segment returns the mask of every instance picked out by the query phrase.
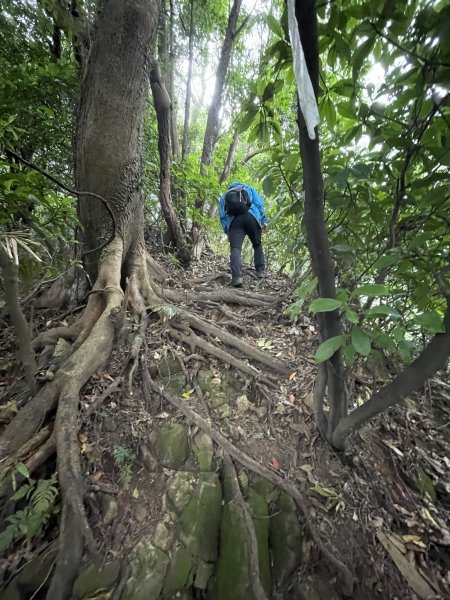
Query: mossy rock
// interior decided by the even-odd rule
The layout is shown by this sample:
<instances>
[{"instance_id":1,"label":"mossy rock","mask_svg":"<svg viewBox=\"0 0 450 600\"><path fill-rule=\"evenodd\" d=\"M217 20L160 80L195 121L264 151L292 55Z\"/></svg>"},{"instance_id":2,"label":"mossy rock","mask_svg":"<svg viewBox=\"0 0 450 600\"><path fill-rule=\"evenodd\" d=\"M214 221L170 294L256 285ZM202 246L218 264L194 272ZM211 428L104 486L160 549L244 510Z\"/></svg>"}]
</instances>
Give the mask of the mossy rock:
<instances>
[{"instance_id":1,"label":"mossy rock","mask_svg":"<svg viewBox=\"0 0 450 600\"><path fill-rule=\"evenodd\" d=\"M2 594L1 598L7 600L18 600L29 597L30 594L41 588L45 589L46 581L49 585L51 579L48 576L57 555L57 547L55 543L51 545L35 556L27 563Z\"/></svg>"},{"instance_id":2,"label":"mossy rock","mask_svg":"<svg viewBox=\"0 0 450 600\"><path fill-rule=\"evenodd\" d=\"M217 558L217 542L219 531L222 496L221 485L218 476L214 473L203 472L199 474L189 502L182 511L177 527L178 536L192 556L199 558L207 562L214 562Z\"/></svg>"},{"instance_id":3,"label":"mossy rock","mask_svg":"<svg viewBox=\"0 0 450 600\"><path fill-rule=\"evenodd\" d=\"M169 355L165 355L158 363L158 370L161 377L166 378L170 378L175 375L183 372L183 370L180 361L173 357Z\"/></svg>"},{"instance_id":4,"label":"mossy rock","mask_svg":"<svg viewBox=\"0 0 450 600\"><path fill-rule=\"evenodd\" d=\"M214 572L215 568L214 563L210 563L200 560L199 559L197 566L195 577L193 584L194 587L201 590L206 590L209 582Z\"/></svg>"},{"instance_id":5,"label":"mossy rock","mask_svg":"<svg viewBox=\"0 0 450 600\"><path fill-rule=\"evenodd\" d=\"M254 490L250 488L248 491L247 503L250 508L257 541L259 562L259 570L260 578L267 595L270 596L272 587L270 563L269 538L269 522L270 522L267 503L265 499Z\"/></svg>"},{"instance_id":6,"label":"mossy rock","mask_svg":"<svg viewBox=\"0 0 450 600\"><path fill-rule=\"evenodd\" d=\"M249 569L249 543L245 518L242 512L240 504L232 500L225 505L222 512L219 556L214 583L212 584L210 597L216 600L254 600Z\"/></svg>"},{"instance_id":7,"label":"mossy rock","mask_svg":"<svg viewBox=\"0 0 450 600\"><path fill-rule=\"evenodd\" d=\"M179 395L184 391L186 391L186 386L187 384L186 379L183 373L177 373L169 377L164 379L164 387L168 390L175 395Z\"/></svg>"},{"instance_id":8,"label":"mossy rock","mask_svg":"<svg viewBox=\"0 0 450 600\"><path fill-rule=\"evenodd\" d=\"M189 453L189 448L188 431L187 427L179 423L166 423L161 428L157 439L156 448L156 452L159 462L165 467L173 469L179 469L186 460Z\"/></svg>"},{"instance_id":9,"label":"mossy rock","mask_svg":"<svg viewBox=\"0 0 450 600\"><path fill-rule=\"evenodd\" d=\"M172 544L173 538L173 533L167 527L163 522L159 522L156 526L155 530L152 537L152 543L158 548L165 552L169 550Z\"/></svg>"},{"instance_id":10,"label":"mossy rock","mask_svg":"<svg viewBox=\"0 0 450 600\"><path fill-rule=\"evenodd\" d=\"M73 589L73 594L75 598L80 599L86 596L91 595L102 590L107 590L111 588L118 577L120 572L120 561L113 561L102 566L97 566L92 564L82 571L76 580Z\"/></svg>"},{"instance_id":11,"label":"mossy rock","mask_svg":"<svg viewBox=\"0 0 450 600\"><path fill-rule=\"evenodd\" d=\"M222 375L222 381L221 388L224 393L230 398L236 395L241 392L244 386L243 382L237 379L230 373L224 372Z\"/></svg>"},{"instance_id":12,"label":"mossy rock","mask_svg":"<svg viewBox=\"0 0 450 600\"><path fill-rule=\"evenodd\" d=\"M192 566L192 555L180 544L174 551L171 557L170 562L164 582L163 591L163 597L169 597L185 588L190 587L193 578L191 574Z\"/></svg>"},{"instance_id":13,"label":"mossy rock","mask_svg":"<svg viewBox=\"0 0 450 600\"><path fill-rule=\"evenodd\" d=\"M308 577L306 581L302 585L302 594L305 600L342 600L342 597L323 579L316 577Z\"/></svg>"},{"instance_id":14,"label":"mossy rock","mask_svg":"<svg viewBox=\"0 0 450 600\"><path fill-rule=\"evenodd\" d=\"M205 394L210 390L211 386L211 382L214 378L214 374L208 369L200 369L197 374L197 381L200 387Z\"/></svg>"},{"instance_id":15,"label":"mossy rock","mask_svg":"<svg viewBox=\"0 0 450 600\"><path fill-rule=\"evenodd\" d=\"M180 514L189 503L191 499L196 479L196 475L191 472L177 472L171 479L168 484L166 491L167 496L177 513Z\"/></svg>"},{"instance_id":16,"label":"mossy rock","mask_svg":"<svg viewBox=\"0 0 450 600\"><path fill-rule=\"evenodd\" d=\"M227 403L229 399L227 393L222 390L222 380L214 376L214 375L210 370L202 369L197 373L197 381L204 395L206 401L211 408L214 409Z\"/></svg>"},{"instance_id":17,"label":"mossy rock","mask_svg":"<svg viewBox=\"0 0 450 600\"><path fill-rule=\"evenodd\" d=\"M293 571L299 567L301 563L302 553L302 531L292 498L282 491L276 507L277 512L270 518L270 532L269 539L272 556L272 577L277 586L281 585Z\"/></svg>"},{"instance_id":18,"label":"mossy rock","mask_svg":"<svg viewBox=\"0 0 450 600\"><path fill-rule=\"evenodd\" d=\"M281 490L272 483L266 479L260 476L254 475L250 481L250 487L256 491L260 495L265 499L268 504L275 502L279 499Z\"/></svg>"},{"instance_id":19,"label":"mossy rock","mask_svg":"<svg viewBox=\"0 0 450 600\"><path fill-rule=\"evenodd\" d=\"M169 557L163 552L147 540L143 540L138 544L133 553L130 563L131 576L126 583L121 596L121 600L158 600L162 589L163 583L169 563Z\"/></svg>"},{"instance_id":20,"label":"mossy rock","mask_svg":"<svg viewBox=\"0 0 450 600\"><path fill-rule=\"evenodd\" d=\"M194 437L192 441L192 451L196 459L200 471L211 471L213 458L213 452L214 452L212 439L207 434L200 430Z\"/></svg>"}]
</instances>

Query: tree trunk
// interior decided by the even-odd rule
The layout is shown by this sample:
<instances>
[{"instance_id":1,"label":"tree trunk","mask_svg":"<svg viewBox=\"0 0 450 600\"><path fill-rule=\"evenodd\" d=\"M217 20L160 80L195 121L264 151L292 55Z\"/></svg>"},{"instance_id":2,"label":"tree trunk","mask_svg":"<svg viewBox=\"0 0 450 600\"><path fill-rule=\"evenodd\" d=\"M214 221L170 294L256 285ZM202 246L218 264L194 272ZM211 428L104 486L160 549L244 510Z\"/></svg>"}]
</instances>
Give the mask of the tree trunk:
<instances>
[{"instance_id":1,"label":"tree trunk","mask_svg":"<svg viewBox=\"0 0 450 600\"><path fill-rule=\"evenodd\" d=\"M234 0L233 5L230 12L224 40L216 73L216 79L213 97L209 108L206 128L201 159L201 170L203 171L206 166L210 165L213 152L216 142L219 125L219 115L221 109L226 76L228 71L233 43L236 35L238 19L242 0Z\"/></svg>"},{"instance_id":2,"label":"tree trunk","mask_svg":"<svg viewBox=\"0 0 450 600\"><path fill-rule=\"evenodd\" d=\"M189 131L190 109L192 90L193 51L194 47L194 0L190 0L189 42L188 53L188 70L186 84L186 93L185 106L184 121L181 158L183 162L187 154L189 141Z\"/></svg>"},{"instance_id":3,"label":"tree trunk","mask_svg":"<svg viewBox=\"0 0 450 600\"><path fill-rule=\"evenodd\" d=\"M335 276L334 278L335 267L330 250L324 214L324 195L320 156L318 131L314 140L309 138L302 114L299 108L300 151L303 167L303 182L305 197L305 217L306 237L314 274L318 277L318 292L321 297L336 298ZM317 99L319 87L319 66L317 20L315 0L296 0L296 12L300 36L308 69ZM340 419L347 414L347 404L344 369L342 359L342 354L339 349L327 362L326 376L328 402L330 410L328 420L328 431L324 432L329 440ZM335 336L342 335L342 328L339 313L335 311L322 313L319 322L322 341ZM323 407L319 407L319 411L323 414Z\"/></svg>"},{"instance_id":4,"label":"tree trunk","mask_svg":"<svg viewBox=\"0 0 450 600\"><path fill-rule=\"evenodd\" d=\"M18 266L0 244L0 267L3 277L5 299L11 321L17 341L17 356L23 367L25 379L31 392L36 394L37 386L35 376L37 369L34 353L31 342L31 331L21 308L19 296L19 279Z\"/></svg>"},{"instance_id":5,"label":"tree trunk","mask_svg":"<svg viewBox=\"0 0 450 600\"><path fill-rule=\"evenodd\" d=\"M238 129L234 129L233 138L229 148L226 161L223 170L219 179L219 183L222 184L226 180L230 173L232 167L237 146L239 138L239 133Z\"/></svg>"},{"instance_id":6,"label":"tree trunk","mask_svg":"<svg viewBox=\"0 0 450 600\"><path fill-rule=\"evenodd\" d=\"M177 104L175 96L174 85L175 46L175 32L174 25L175 19L174 8L174 4L173 0L170 0L169 36L169 53L168 76L168 91L171 102L170 109L171 134L172 152L174 159L179 160L179 148L177 128Z\"/></svg>"},{"instance_id":7,"label":"tree trunk","mask_svg":"<svg viewBox=\"0 0 450 600\"><path fill-rule=\"evenodd\" d=\"M239 131L235 128L232 141L229 148L226 161L223 169L218 182L222 185L229 175L232 167L237 146L239 138ZM211 203L208 212L209 217L212 218L216 215L218 208L218 202L216 201Z\"/></svg>"},{"instance_id":8,"label":"tree trunk","mask_svg":"<svg viewBox=\"0 0 450 600\"><path fill-rule=\"evenodd\" d=\"M183 232L177 215L173 207L171 192L171 147L170 124L170 99L163 81L158 64L155 62L152 66L150 76L151 87L153 96L158 125L158 144L160 159L160 203L163 215L167 225L170 238L177 249L178 256L183 263L187 264L190 259L190 253L184 238Z\"/></svg>"},{"instance_id":9,"label":"tree trunk","mask_svg":"<svg viewBox=\"0 0 450 600\"><path fill-rule=\"evenodd\" d=\"M413 392L419 389L425 384L426 380L440 370L446 368L450 354L450 297L447 297L447 309L444 324L446 332L436 334L420 355L389 383L376 393L366 402L340 421L333 434L333 445L339 449L343 449L348 437L353 431L371 418L399 402Z\"/></svg>"},{"instance_id":10,"label":"tree trunk","mask_svg":"<svg viewBox=\"0 0 450 600\"><path fill-rule=\"evenodd\" d=\"M148 77L146 56L157 27L160 9L160 0L135 0L125 3L118 0L105 0L97 32L91 51L87 72L82 84L80 105L75 136L75 174L77 189L93 192L105 197L116 217L116 235L124 244L120 262L124 267L124 276L131 275L130 266L144 259L143 226L143 201L140 189L140 182L142 170L141 141L144 114L147 106ZM79 217L83 227L81 238L84 251L94 250L108 239L111 233L111 220L100 201L87 196L79 198ZM99 253L94 251L86 256L84 267L93 281L97 277ZM109 251L105 248L102 255Z\"/></svg>"},{"instance_id":11,"label":"tree trunk","mask_svg":"<svg viewBox=\"0 0 450 600\"><path fill-rule=\"evenodd\" d=\"M102 202L87 195L79 198L79 217L83 226L81 241L85 252L91 250L85 261L85 267L94 284L85 312L76 326L78 336L71 348L72 353L56 376L50 391L57 395L58 407L55 425L59 480L63 507L60 526L57 564L47 596L47 600L63 600L69 598L85 544L92 546L93 538L84 509L81 469L77 434L79 391L96 369L102 368L109 358L114 342L114 314L118 312L123 298L120 282L128 280L130 305L141 311L161 302L152 289L147 275L144 230L143 200L140 188L142 170L141 139L148 92L148 51L157 30L161 4L160 0L104 0L82 85L75 140L75 172L78 189L96 193L106 199L115 217L115 232L111 231L111 219ZM97 250L100 243L104 245L101 251Z\"/></svg>"}]
</instances>

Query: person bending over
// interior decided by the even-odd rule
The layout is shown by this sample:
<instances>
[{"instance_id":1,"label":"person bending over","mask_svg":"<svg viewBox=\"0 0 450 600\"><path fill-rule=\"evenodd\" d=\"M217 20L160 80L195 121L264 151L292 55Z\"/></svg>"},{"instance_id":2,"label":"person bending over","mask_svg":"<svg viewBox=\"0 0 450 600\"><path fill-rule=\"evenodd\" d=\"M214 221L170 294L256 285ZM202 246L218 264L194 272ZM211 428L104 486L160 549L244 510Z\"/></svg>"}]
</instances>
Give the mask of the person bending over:
<instances>
[{"instance_id":1,"label":"person bending over","mask_svg":"<svg viewBox=\"0 0 450 600\"><path fill-rule=\"evenodd\" d=\"M224 232L228 234L230 245L230 265L232 277L231 285L235 287L242 287L241 268L241 252L244 239L246 235L250 238L254 252L254 262L257 276L263 279L266 275L264 254L262 244L262 230L268 230L268 219L265 212L263 199L253 187L234 181L220 198L219 205L220 219Z\"/></svg>"}]
</instances>

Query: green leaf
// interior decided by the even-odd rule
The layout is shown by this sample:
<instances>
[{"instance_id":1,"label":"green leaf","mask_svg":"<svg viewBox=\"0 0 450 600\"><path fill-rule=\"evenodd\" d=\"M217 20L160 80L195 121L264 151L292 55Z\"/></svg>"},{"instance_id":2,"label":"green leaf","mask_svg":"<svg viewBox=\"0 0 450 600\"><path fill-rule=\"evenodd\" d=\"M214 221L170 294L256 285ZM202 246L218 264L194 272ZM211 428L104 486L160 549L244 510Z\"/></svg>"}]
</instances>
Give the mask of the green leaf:
<instances>
[{"instance_id":1,"label":"green leaf","mask_svg":"<svg viewBox=\"0 0 450 600\"><path fill-rule=\"evenodd\" d=\"M360 354L364 356L368 356L371 351L371 341L369 336L359 327L353 327L351 334L351 338L352 344L356 351Z\"/></svg>"},{"instance_id":2,"label":"green leaf","mask_svg":"<svg viewBox=\"0 0 450 600\"><path fill-rule=\"evenodd\" d=\"M358 315L355 311L351 310L347 310L344 315L345 318L350 322L355 324L358 323L359 319Z\"/></svg>"},{"instance_id":3,"label":"green leaf","mask_svg":"<svg viewBox=\"0 0 450 600\"><path fill-rule=\"evenodd\" d=\"M29 479L30 476L29 471L27 467L24 463L20 462L16 464L16 469L21 475L27 479Z\"/></svg>"},{"instance_id":4,"label":"green leaf","mask_svg":"<svg viewBox=\"0 0 450 600\"><path fill-rule=\"evenodd\" d=\"M387 254L389 255L382 256L377 259L373 266L374 269L380 269L385 267L390 266L398 262L402 259L402 255L400 254Z\"/></svg>"},{"instance_id":5,"label":"green leaf","mask_svg":"<svg viewBox=\"0 0 450 600\"><path fill-rule=\"evenodd\" d=\"M421 326L424 330L434 334L437 333L445 333L445 328L443 323L443 319L437 312L433 311L428 311L416 316L413 320L416 323Z\"/></svg>"},{"instance_id":6,"label":"green leaf","mask_svg":"<svg viewBox=\"0 0 450 600\"><path fill-rule=\"evenodd\" d=\"M361 296L376 297L386 295L388 294L388 288L383 284L367 284L358 287L353 291L352 296Z\"/></svg>"},{"instance_id":7,"label":"green leaf","mask_svg":"<svg viewBox=\"0 0 450 600\"><path fill-rule=\"evenodd\" d=\"M317 298L310 304L309 308L310 312L329 312L341 307L342 306L342 302L338 300L330 298Z\"/></svg>"},{"instance_id":8,"label":"green leaf","mask_svg":"<svg viewBox=\"0 0 450 600\"><path fill-rule=\"evenodd\" d=\"M323 362L327 360L344 344L345 340L345 335L340 335L329 338L322 343L321 343L316 352L314 357L316 362L319 363Z\"/></svg>"},{"instance_id":9,"label":"green leaf","mask_svg":"<svg viewBox=\"0 0 450 600\"><path fill-rule=\"evenodd\" d=\"M238 127L238 131L241 133L247 130L251 125L252 124L259 109L256 107L251 109L243 116L243 117L240 121Z\"/></svg>"},{"instance_id":10,"label":"green leaf","mask_svg":"<svg viewBox=\"0 0 450 600\"><path fill-rule=\"evenodd\" d=\"M401 358L405 363L409 363L412 360L413 356L413 345L411 341L409 340L404 340L399 343L398 348L399 354Z\"/></svg>"},{"instance_id":11,"label":"green leaf","mask_svg":"<svg viewBox=\"0 0 450 600\"><path fill-rule=\"evenodd\" d=\"M395 308L388 305L377 305L379 306L374 306L369 309L366 313L367 316L375 316L388 315L396 318L400 318L401 316L400 314Z\"/></svg>"},{"instance_id":12,"label":"green leaf","mask_svg":"<svg viewBox=\"0 0 450 600\"><path fill-rule=\"evenodd\" d=\"M356 355L356 351L353 345L347 345L344 349L344 357L345 363L347 366L351 366L354 360Z\"/></svg>"},{"instance_id":13,"label":"green leaf","mask_svg":"<svg viewBox=\"0 0 450 600\"><path fill-rule=\"evenodd\" d=\"M352 75L353 73L353 80L356 81L360 73L361 68L365 59L367 58L369 54L372 49L374 42L374 38L369 38L360 45L353 54L352 66L353 68Z\"/></svg>"},{"instance_id":14,"label":"green leaf","mask_svg":"<svg viewBox=\"0 0 450 600\"><path fill-rule=\"evenodd\" d=\"M279 21L272 15L271 14L267 16L267 24L270 30L278 37L282 39L284 38L284 33Z\"/></svg>"}]
</instances>

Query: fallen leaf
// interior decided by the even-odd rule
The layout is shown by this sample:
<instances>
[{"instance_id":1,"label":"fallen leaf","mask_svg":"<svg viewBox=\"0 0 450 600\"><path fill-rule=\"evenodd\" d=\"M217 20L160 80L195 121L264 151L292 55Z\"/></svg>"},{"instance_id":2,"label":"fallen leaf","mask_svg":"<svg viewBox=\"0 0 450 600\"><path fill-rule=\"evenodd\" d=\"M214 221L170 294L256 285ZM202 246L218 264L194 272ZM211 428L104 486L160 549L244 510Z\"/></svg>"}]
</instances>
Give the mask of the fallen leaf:
<instances>
[{"instance_id":1,"label":"fallen leaf","mask_svg":"<svg viewBox=\"0 0 450 600\"><path fill-rule=\"evenodd\" d=\"M278 460L274 457L272 457L271 462L271 464L274 468L278 470L280 469L280 465Z\"/></svg>"},{"instance_id":2,"label":"fallen leaf","mask_svg":"<svg viewBox=\"0 0 450 600\"><path fill-rule=\"evenodd\" d=\"M86 434L82 433L81 432L78 436L79 441L82 443L86 443L88 440L88 436Z\"/></svg>"},{"instance_id":3,"label":"fallen leaf","mask_svg":"<svg viewBox=\"0 0 450 600\"><path fill-rule=\"evenodd\" d=\"M402 540L406 543L412 543L420 547L425 548L426 548L426 545L424 544L419 536L410 534L407 534L402 536Z\"/></svg>"},{"instance_id":4,"label":"fallen leaf","mask_svg":"<svg viewBox=\"0 0 450 600\"><path fill-rule=\"evenodd\" d=\"M289 376L289 380L291 381L295 381L296 379L297 372L292 372Z\"/></svg>"},{"instance_id":5,"label":"fallen leaf","mask_svg":"<svg viewBox=\"0 0 450 600\"><path fill-rule=\"evenodd\" d=\"M421 598L425 599L436 596L437 590L433 589L428 581L422 573L420 569L412 562L398 549L392 535L378 530L377 535L378 539L390 556L396 566L414 592Z\"/></svg>"},{"instance_id":6,"label":"fallen leaf","mask_svg":"<svg viewBox=\"0 0 450 600\"><path fill-rule=\"evenodd\" d=\"M189 391L182 394L182 397L186 399L189 399L192 394L196 390L193 389L189 390Z\"/></svg>"},{"instance_id":7,"label":"fallen leaf","mask_svg":"<svg viewBox=\"0 0 450 600\"><path fill-rule=\"evenodd\" d=\"M97 481L102 477L104 473L101 471L97 471L92 475L91 476L91 480L96 482Z\"/></svg>"}]
</instances>

